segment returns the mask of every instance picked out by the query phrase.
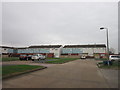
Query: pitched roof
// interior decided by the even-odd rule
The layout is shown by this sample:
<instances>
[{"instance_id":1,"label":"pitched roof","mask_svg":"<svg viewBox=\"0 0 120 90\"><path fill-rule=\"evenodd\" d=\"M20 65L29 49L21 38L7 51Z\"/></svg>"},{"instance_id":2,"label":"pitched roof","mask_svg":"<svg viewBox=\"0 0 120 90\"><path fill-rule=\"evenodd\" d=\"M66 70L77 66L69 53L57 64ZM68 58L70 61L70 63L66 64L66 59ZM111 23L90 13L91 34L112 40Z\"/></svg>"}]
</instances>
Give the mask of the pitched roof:
<instances>
[{"instance_id":1,"label":"pitched roof","mask_svg":"<svg viewBox=\"0 0 120 90\"><path fill-rule=\"evenodd\" d=\"M15 49L27 49L29 47L12 47L4 46L0 46L0 48L4 48Z\"/></svg>"},{"instance_id":2,"label":"pitched roof","mask_svg":"<svg viewBox=\"0 0 120 90\"><path fill-rule=\"evenodd\" d=\"M29 47L20 47L18 48L14 48L17 49L27 49Z\"/></svg>"},{"instance_id":3,"label":"pitched roof","mask_svg":"<svg viewBox=\"0 0 120 90\"><path fill-rule=\"evenodd\" d=\"M14 49L14 47L2 46L0 46L0 48L7 48Z\"/></svg>"},{"instance_id":4,"label":"pitched roof","mask_svg":"<svg viewBox=\"0 0 120 90\"><path fill-rule=\"evenodd\" d=\"M58 48L62 46L63 45L43 45L39 46L29 46L29 48Z\"/></svg>"},{"instance_id":5,"label":"pitched roof","mask_svg":"<svg viewBox=\"0 0 120 90\"><path fill-rule=\"evenodd\" d=\"M66 45L62 48L87 48L94 47L92 48L99 47L106 47L106 45L104 44L95 44L91 45Z\"/></svg>"}]
</instances>

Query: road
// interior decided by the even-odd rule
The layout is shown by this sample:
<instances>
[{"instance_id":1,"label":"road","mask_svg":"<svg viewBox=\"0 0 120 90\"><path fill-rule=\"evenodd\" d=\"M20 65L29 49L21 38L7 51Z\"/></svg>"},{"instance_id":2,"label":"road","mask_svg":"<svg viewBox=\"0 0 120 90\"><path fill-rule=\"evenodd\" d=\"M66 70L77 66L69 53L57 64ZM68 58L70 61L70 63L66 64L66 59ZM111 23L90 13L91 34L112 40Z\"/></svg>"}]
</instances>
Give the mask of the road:
<instances>
[{"instance_id":1,"label":"road","mask_svg":"<svg viewBox=\"0 0 120 90\"><path fill-rule=\"evenodd\" d=\"M103 73L103 71L96 66L96 61L94 60L75 60L77 61L72 61L64 64L60 64L51 66L46 69L38 71L37 71L30 73L21 75L8 79L4 80L3 83L3 88L117 88L117 83L116 83L111 86L111 83L109 83L109 76L107 79L105 73ZM113 82L117 82L115 80L114 78L111 80L114 80Z\"/></svg>"}]
</instances>

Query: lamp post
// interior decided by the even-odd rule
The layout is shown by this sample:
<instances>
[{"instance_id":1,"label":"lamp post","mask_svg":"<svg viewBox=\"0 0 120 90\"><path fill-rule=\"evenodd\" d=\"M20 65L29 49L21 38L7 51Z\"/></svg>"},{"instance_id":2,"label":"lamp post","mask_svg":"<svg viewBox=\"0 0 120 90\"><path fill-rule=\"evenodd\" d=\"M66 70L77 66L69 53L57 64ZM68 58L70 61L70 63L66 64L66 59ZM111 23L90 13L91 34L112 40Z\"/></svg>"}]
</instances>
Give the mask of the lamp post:
<instances>
[{"instance_id":1,"label":"lamp post","mask_svg":"<svg viewBox=\"0 0 120 90\"><path fill-rule=\"evenodd\" d=\"M101 27L100 30L106 30L107 42L107 54L108 64L109 66L109 45L108 32L108 28L105 27Z\"/></svg>"}]
</instances>

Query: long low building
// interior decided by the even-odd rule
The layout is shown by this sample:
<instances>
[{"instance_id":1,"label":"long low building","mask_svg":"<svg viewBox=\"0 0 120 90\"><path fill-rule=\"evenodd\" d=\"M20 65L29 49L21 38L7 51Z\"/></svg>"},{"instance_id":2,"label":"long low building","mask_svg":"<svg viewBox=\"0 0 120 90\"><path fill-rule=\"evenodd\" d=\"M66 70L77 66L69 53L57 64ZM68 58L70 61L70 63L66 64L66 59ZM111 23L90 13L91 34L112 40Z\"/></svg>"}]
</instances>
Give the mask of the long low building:
<instances>
[{"instance_id":1,"label":"long low building","mask_svg":"<svg viewBox=\"0 0 120 90\"><path fill-rule=\"evenodd\" d=\"M17 48L17 53L20 54L42 54L48 57L54 57L59 58L60 57L60 53L61 51L60 50L62 46L63 45L43 45L39 46L31 46L24 48Z\"/></svg>"},{"instance_id":2,"label":"long low building","mask_svg":"<svg viewBox=\"0 0 120 90\"><path fill-rule=\"evenodd\" d=\"M59 58L60 56L61 50L60 52L62 45L42 45L40 46L35 46L23 47L19 48L13 47L15 48L11 47L1 46L1 51L4 56L6 55L13 56L18 56L22 54L26 54L30 55L35 54L42 54L48 57L54 57Z\"/></svg>"},{"instance_id":3,"label":"long low building","mask_svg":"<svg viewBox=\"0 0 120 90\"><path fill-rule=\"evenodd\" d=\"M61 57L79 57L84 56L89 57L93 58L91 57L98 58L105 58L106 56L106 46L103 44L96 44L92 45L65 45L62 49Z\"/></svg>"},{"instance_id":4,"label":"long low building","mask_svg":"<svg viewBox=\"0 0 120 90\"><path fill-rule=\"evenodd\" d=\"M94 44L92 45L64 45L66 46L58 45L43 45L37 46L21 47L22 48L11 47L1 46L0 49L1 47L1 51L3 55L14 56L18 56L22 54L26 54L30 55L35 54L42 54L48 57L57 57L55 58L64 57L75 57L79 58L84 55L84 56L88 57L97 58L105 58L106 56L106 45L104 44Z\"/></svg>"}]
</instances>

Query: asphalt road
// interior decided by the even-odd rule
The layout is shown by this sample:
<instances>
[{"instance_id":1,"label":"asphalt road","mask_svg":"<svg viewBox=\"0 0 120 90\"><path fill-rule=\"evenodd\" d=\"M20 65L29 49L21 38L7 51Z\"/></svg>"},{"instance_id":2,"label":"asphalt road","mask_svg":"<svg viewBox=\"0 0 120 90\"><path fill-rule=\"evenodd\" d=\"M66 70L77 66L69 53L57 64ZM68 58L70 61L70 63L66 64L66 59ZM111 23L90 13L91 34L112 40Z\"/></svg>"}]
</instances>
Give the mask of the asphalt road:
<instances>
[{"instance_id":1,"label":"asphalt road","mask_svg":"<svg viewBox=\"0 0 120 90\"><path fill-rule=\"evenodd\" d=\"M75 60L77 61L73 61L63 64L54 65L43 70L37 71L31 73L25 74L8 79L4 80L3 83L3 88L117 88L117 85L116 78L110 78L112 77L116 77L116 74L118 73L113 74L113 73L111 70L106 76L106 72L100 69L96 66L96 61L94 60ZM110 75L108 75L112 73L112 76ZM116 72L118 71L113 71ZM112 84L112 86L110 85ZM112 83L111 82L112 80Z\"/></svg>"}]
</instances>

